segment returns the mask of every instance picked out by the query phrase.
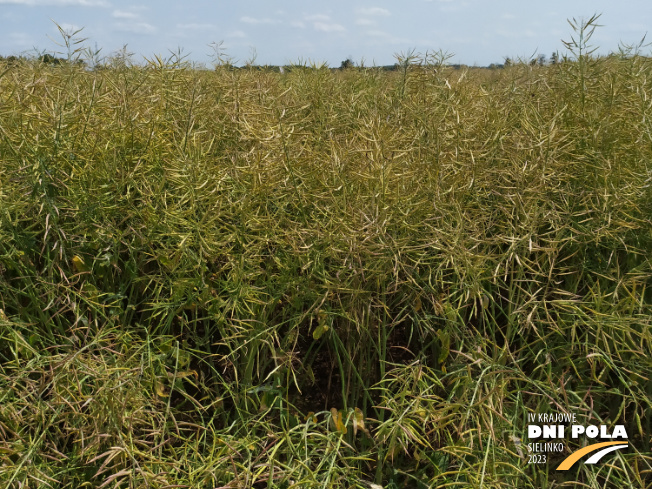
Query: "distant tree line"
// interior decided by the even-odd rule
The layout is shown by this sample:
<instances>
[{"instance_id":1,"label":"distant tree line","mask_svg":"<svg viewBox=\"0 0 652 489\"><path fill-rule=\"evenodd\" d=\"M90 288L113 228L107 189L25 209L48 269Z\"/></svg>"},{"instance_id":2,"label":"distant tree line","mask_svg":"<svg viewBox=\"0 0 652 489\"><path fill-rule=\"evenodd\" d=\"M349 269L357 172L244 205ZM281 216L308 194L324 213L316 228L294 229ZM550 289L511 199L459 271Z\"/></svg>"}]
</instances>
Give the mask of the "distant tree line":
<instances>
[{"instance_id":1,"label":"distant tree line","mask_svg":"<svg viewBox=\"0 0 652 489\"><path fill-rule=\"evenodd\" d=\"M8 65L12 65L24 62L35 60L48 65L63 65L71 63L78 65L86 65L85 61L81 59L77 59L71 62L65 58L56 57L56 56L48 53L44 53L35 57L15 56L16 55L4 56L0 56L0 63L7 63Z\"/></svg>"},{"instance_id":2,"label":"distant tree line","mask_svg":"<svg viewBox=\"0 0 652 489\"><path fill-rule=\"evenodd\" d=\"M328 69L332 71L361 70L399 71L405 68L400 62L388 65L370 67L356 64L350 57L341 62L339 67L330 69L326 63L313 63L301 62L285 65L260 65L248 63L242 66L237 66L231 62L215 64L215 68L220 68L232 70L249 70L285 73L294 71ZM121 51L112 57L104 58L100 61L88 62L81 58L70 59L59 57L53 54L45 53L34 56L0 56L0 63L11 66L20 63L37 61L46 65L52 66L75 65L94 70L100 70L114 67L131 65L131 53ZM552 52L549 58L544 54L528 59L505 57L503 63L492 63L487 66L473 66L477 69L501 69L516 65L545 66L558 64L568 60L565 56L561 58L558 52ZM455 70L471 67L465 64L448 64L444 65ZM178 67L197 67L190 63L180 63ZM618 56L618 53L613 53L609 56ZM629 53L620 53L621 57Z\"/></svg>"},{"instance_id":3,"label":"distant tree line","mask_svg":"<svg viewBox=\"0 0 652 489\"><path fill-rule=\"evenodd\" d=\"M515 64L528 64L531 66L539 66L554 65L558 64L560 60L558 52L553 52L548 60L545 54L541 54L536 57L532 58L528 61L519 60L515 61L509 57L505 57L504 64L502 65L489 65L490 68L495 66L502 67L507 67L511 66Z\"/></svg>"}]
</instances>

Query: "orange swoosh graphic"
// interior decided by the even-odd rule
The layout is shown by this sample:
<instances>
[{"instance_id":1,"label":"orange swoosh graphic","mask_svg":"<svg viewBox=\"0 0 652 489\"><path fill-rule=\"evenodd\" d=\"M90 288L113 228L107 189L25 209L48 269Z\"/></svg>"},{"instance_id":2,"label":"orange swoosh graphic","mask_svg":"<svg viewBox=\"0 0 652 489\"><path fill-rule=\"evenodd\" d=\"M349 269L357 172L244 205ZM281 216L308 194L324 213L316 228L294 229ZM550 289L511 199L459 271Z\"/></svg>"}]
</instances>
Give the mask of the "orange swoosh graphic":
<instances>
[{"instance_id":1,"label":"orange swoosh graphic","mask_svg":"<svg viewBox=\"0 0 652 489\"><path fill-rule=\"evenodd\" d=\"M606 442L594 444L585 447L575 452L570 455L558 466L556 470L560 471L564 471L569 469L581 458L585 455L592 452L605 447L616 445L628 445L628 443L623 441L615 441L613 442Z\"/></svg>"}]
</instances>

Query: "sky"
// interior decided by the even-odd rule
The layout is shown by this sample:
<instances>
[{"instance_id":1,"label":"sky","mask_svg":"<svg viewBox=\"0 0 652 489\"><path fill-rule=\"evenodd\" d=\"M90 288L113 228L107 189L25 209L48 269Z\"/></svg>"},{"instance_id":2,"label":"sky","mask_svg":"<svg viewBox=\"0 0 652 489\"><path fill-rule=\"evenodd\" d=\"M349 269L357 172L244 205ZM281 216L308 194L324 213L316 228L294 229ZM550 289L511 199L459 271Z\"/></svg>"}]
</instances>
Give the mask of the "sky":
<instances>
[{"instance_id":1,"label":"sky","mask_svg":"<svg viewBox=\"0 0 652 489\"><path fill-rule=\"evenodd\" d=\"M242 0L238 1L202 0L169 1L77 0L0 0L0 55L66 52L57 25L69 34L83 27L77 37L88 39L74 47L101 48L100 56L110 56L126 46L138 62L158 56L165 59L181 50L187 60L211 66L216 43L221 43L219 51L239 66L252 61L257 64L325 63L336 68L347 57L366 66L394 64L397 54L435 52L440 50L453 56L448 62L482 66L503 62L506 57L528 59L543 54L549 57L552 52L568 54L561 40L570 40L573 31L566 19L587 19L595 13L601 13L600 24L591 41L601 55L617 50L620 42L636 45L652 26L652 5L649 0L550 0L543 2L520 0L406 0L399 1L367 0L333 0L326 2L291 0ZM650 54L652 47L642 49L644 54Z\"/></svg>"}]
</instances>

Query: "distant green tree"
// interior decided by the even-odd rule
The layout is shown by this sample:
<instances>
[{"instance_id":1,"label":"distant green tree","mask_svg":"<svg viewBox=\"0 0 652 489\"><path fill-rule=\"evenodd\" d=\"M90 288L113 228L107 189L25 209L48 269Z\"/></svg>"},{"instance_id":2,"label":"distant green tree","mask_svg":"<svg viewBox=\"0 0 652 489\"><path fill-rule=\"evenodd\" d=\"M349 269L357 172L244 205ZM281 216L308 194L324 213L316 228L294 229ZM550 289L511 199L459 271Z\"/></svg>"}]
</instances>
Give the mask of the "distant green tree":
<instances>
[{"instance_id":1,"label":"distant green tree","mask_svg":"<svg viewBox=\"0 0 652 489\"><path fill-rule=\"evenodd\" d=\"M54 65L58 65L62 64L65 60L58 58L53 55L47 53L40 56L39 59L42 63L47 64Z\"/></svg>"},{"instance_id":2,"label":"distant green tree","mask_svg":"<svg viewBox=\"0 0 652 489\"><path fill-rule=\"evenodd\" d=\"M349 58L347 58L347 59L341 62L340 69L344 70L345 69L353 68L355 65L353 61Z\"/></svg>"}]
</instances>

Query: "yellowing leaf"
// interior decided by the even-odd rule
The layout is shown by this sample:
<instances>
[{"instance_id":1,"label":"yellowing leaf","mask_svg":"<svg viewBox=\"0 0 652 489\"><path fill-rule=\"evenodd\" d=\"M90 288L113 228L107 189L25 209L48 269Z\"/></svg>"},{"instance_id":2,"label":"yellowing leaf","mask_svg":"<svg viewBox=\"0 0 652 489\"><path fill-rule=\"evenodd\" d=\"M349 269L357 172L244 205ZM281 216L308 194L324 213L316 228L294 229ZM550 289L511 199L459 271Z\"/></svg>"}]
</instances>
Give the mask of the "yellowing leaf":
<instances>
[{"instance_id":1,"label":"yellowing leaf","mask_svg":"<svg viewBox=\"0 0 652 489\"><path fill-rule=\"evenodd\" d=\"M457 311L455 309L449 302L444 303L444 308L445 314L448 320L452 322L456 322L458 317Z\"/></svg>"},{"instance_id":2,"label":"yellowing leaf","mask_svg":"<svg viewBox=\"0 0 652 489\"><path fill-rule=\"evenodd\" d=\"M341 432L342 434L346 434L347 433L347 429L343 421L342 411L338 411L337 423L336 424L337 430Z\"/></svg>"},{"instance_id":3,"label":"yellowing leaf","mask_svg":"<svg viewBox=\"0 0 652 489\"><path fill-rule=\"evenodd\" d=\"M444 306L442 302L440 300L436 300L434 303L434 312L436 316L443 316L445 312Z\"/></svg>"},{"instance_id":4,"label":"yellowing leaf","mask_svg":"<svg viewBox=\"0 0 652 489\"><path fill-rule=\"evenodd\" d=\"M327 317L327 313L325 311L319 310L318 309L317 315L319 324L321 325L325 323Z\"/></svg>"},{"instance_id":5,"label":"yellowing leaf","mask_svg":"<svg viewBox=\"0 0 652 489\"><path fill-rule=\"evenodd\" d=\"M156 394L160 397L169 397L169 394L166 392L165 387L162 383L155 379L154 386Z\"/></svg>"},{"instance_id":6,"label":"yellowing leaf","mask_svg":"<svg viewBox=\"0 0 652 489\"><path fill-rule=\"evenodd\" d=\"M270 408L276 399L276 396L272 393L269 391L265 391L261 397L260 401L259 412L261 412L265 411Z\"/></svg>"},{"instance_id":7,"label":"yellowing leaf","mask_svg":"<svg viewBox=\"0 0 652 489\"><path fill-rule=\"evenodd\" d=\"M76 273L80 273L88 270L83 259L78 255L74 255L72 259L72 263L73 269Z\"/></svg>"},{"instance_id":8,"label":"yellowing leaf","mask_svg":"<svg viewBox=\"0 0 652 489\"><path fill-rule=\"evenodd\" d=\"M176 374L171 372L168 372L168 376L171 380L175 378L178 379L183 379L191 376L195 377L196 380L198 380L198 373L194 370L189 370L191 371L186 371L176 372Z\"/></svg>"},{"instance_id":9,"label":"yellowing leaf","mask_svg":"<svg viewBox=\"0 0 652 489\"><path fill-rule=\"evenodd\" d=\"M324 311L317 309L316 313L318 324L317 328L313 332L313 338L316 340L320 338L323 334L329 330L329 326L326 325L327 313Z\"/></svg>"},{"instance_id":10,"label":"yellowing leaf","mask_svg":"<svg viewBox=\"0 0 652 489\"><path fill-rule=\"evenodd\" d=\"M342 412L337 410L336 408L331 408L331 412L333 423L335 427L335 430L340 432L343 434L347 434L347 429L343 422Z\"/></svg>"},{"instance_id":11,"label":"yellowing leaf","mask_svg":"<svg viewBox=\"0 0 652 489\"><path fill-rule=\"evenodd\" d=\"M370 434L364 423L364 414L359 408L355 407L354 409L353 426L354 432L354 436L357 435L358 429L361 430L369 436Z\"/></svg>"},{"instance_id":12,"label":"yellowing leaf","mask_svg":"<svg viewBox=\"0 0 652 489\"><path fill-rule=\"evenodd\" d=\"M318 421L317 417L314 412L311 411L306 415L305 420L307 422L312 421L313 423L317 423Z\"/></svg>"},{"instance_id":13,"label":"yellowing leaf","mask_svg":"<svg viewBox=\"0 0 652 489\"><path fill-rule=\"evenodd\" d=\"M450 351L450 335L443 330L439 330L437 333L440 343L441 347L438 360L439 363L442 364L444 363L449 355Z\"/></svg>"},{"instance_id":14,"label":"yellowing leaf","mask_svg":"<svg viewBox=\"0 0 652 489\"><path fill-rule=\"evenodd\" d=\"M91 283L87 282L83 284L82 289L88 296L90 299L95 301L99 298L100 293L99 289Z\"/></svg>"},{"instance_id":15,"label":"yellowing leaf","mask_svg":"<svg viewBox=\"0 0 652 489\"><path fill-rule=\"evenodd\" d=\"M316 378L314 373L313 370L310 365L308 365L305 370L309 378L310 378L311 384L315 384L316 382Z\"/></svg>"},{"instance_id":16,"label":"yellowing leaf","mask_svg":"<svg viewBox=\"0 0 652 489\"><path fill-rule=\"evenodd\" d=\"M323 334L329 330L328 326L324 324L321 324L314 330L313 335L314 340L318 340Z\"/></svg>"}]
</instances>

